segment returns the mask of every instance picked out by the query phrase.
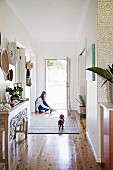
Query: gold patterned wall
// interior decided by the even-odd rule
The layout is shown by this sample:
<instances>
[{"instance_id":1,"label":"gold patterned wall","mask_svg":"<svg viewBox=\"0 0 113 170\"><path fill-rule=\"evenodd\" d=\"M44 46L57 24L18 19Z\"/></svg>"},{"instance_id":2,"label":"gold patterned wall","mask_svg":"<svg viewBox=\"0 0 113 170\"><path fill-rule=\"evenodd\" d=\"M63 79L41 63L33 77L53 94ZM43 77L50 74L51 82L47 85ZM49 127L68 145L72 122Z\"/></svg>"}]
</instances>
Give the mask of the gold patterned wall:
<instances>
[{"instance_id":1,"label":"gold patterned wall","mask_svg":"<svg viewBox=\"0 0 113 170\"><path fill-rule=\"evenodd\" d=\"M111 65L113 62L113 0L97 0L97 66L101 67L102 68L108 68L108 65ZM111 101L111 96L110 83L106 83L102 88L101 86L104 81L106 81L99 77L97 77L97 86L98 102L107 102Z\"/></svg>"}]
</instances>

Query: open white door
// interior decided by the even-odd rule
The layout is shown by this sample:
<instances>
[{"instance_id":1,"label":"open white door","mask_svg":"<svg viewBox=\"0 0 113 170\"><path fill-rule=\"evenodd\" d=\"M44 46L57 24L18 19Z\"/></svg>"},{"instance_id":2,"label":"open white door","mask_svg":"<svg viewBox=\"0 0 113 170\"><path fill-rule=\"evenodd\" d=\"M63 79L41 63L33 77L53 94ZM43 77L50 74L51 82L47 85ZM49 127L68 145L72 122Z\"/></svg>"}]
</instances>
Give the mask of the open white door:
<instances>
[{"instance_id":1,"label":"open white door","mask_svg":"<svg viewBox=\"0 0 113 170\"><path fill-rule=\"evenodd\" d=\"M47 100L52 107L60 110L67 110L67 83L66 85L67 79L67 60L65 59L46 59L46 86L47 96Z\"/></svg>"},{"instance_id":2,"label":"open white door","mask_svg":"<svg viewBox=\"0 0 113 170\"><path fill-rule=\"evenodd\" d=\"M71 106L70 93L70 68L71 64L70 66L71 63L70 58L67 57L67 111L70 111L71 110Z\"/></svg>"}]
</instances>

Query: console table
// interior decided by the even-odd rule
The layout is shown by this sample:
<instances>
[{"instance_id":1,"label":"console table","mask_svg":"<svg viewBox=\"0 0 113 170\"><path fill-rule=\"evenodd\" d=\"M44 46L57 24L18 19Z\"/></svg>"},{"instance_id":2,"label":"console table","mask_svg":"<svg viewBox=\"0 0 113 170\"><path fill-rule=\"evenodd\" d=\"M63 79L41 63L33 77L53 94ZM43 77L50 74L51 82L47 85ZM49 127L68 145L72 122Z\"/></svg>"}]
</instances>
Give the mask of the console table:
<instances>
[{"instance_id":1,"label":"console table","mask_svg":"<svg viewBox=\"0 0 113 170\"><path fill-rule=\"evenodd\" d=\"M102 143L101 147L102 145L101 151L102 151L101 155L104 157L102 159L105 164L105 169L108 170L113 170L113 104L111 103L100 103L100 112L102 120L101 127L102 134L101 139L102 139Z\"/></svg>"},{"instance_id":2,"label":"console table","mask_svg":"<svg viewBox=\"0 0 113 170\"><path fill-rule=\"evenodd\" d=\"M25 139L27 139L28 129L28 115L29 105L29 100L26 101L22 101L24 102L20 103L12 108L9 112L5 111L0 111L0 163L5 163L5 166L6 170L10 169L9 168L9 160L10 162L9 153L9 149L11 141L16 138L16 132L25 133ZM3 147L4 143L2 142L5 141L5 147L4 145L5 150L5 160L3 157Z\"/></svg>"}]
</instances>

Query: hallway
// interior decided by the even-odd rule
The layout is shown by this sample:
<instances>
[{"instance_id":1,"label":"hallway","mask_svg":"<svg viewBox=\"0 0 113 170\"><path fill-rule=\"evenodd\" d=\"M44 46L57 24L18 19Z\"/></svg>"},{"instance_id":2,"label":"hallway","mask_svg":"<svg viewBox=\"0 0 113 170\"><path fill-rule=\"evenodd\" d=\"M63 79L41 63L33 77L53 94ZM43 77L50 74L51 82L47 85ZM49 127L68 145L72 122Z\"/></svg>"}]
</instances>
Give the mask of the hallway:
<instances>
[{"instance_id":1,"label":"hallway","mask_svg":"<svg viewBox=\"0 0 113 170\"><path fill-rule=\"evenodd\" d=\"M11 170L17 170L15 169L22 170L82 170L80 169L87 170L91 170L89 169L95 170L99 170L103 169L102 167L95 162L91 149L90 145L87 140L85 133L85 119L79 119L79 115L75 112L71 112L71 114L76 116L77 121L80 128L80 134L63 135L47 134L44 135L40 134L29 134L28 136L28 140L24 140L24 135L19 135L16 140L16 143L14 140L10 150L10 154ZM3 168L1 167L0 167L1 170Z\"/></svg>"}]
</instances>

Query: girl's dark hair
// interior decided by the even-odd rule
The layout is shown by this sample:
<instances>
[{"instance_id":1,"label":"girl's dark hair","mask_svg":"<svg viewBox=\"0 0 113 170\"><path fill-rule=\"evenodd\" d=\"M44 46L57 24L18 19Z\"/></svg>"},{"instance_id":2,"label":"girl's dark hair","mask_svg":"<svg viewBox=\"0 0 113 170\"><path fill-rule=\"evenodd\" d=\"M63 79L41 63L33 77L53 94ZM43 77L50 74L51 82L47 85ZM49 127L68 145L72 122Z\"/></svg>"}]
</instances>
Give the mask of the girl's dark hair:
<instances>
[{"instance_id":1,"label":"girl's dark hair","mask_svg":"<svg viewBox=\"0 0 113 170\"><path fill-rule=\"evenodd\" d=\"M45 100L44 96L46 93L47 92L43 91L40 97L41 97L43 101Z\"/></svg>"}]
</instances>

